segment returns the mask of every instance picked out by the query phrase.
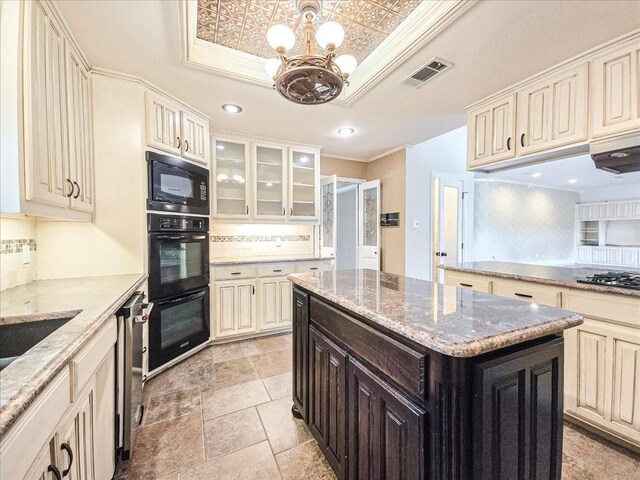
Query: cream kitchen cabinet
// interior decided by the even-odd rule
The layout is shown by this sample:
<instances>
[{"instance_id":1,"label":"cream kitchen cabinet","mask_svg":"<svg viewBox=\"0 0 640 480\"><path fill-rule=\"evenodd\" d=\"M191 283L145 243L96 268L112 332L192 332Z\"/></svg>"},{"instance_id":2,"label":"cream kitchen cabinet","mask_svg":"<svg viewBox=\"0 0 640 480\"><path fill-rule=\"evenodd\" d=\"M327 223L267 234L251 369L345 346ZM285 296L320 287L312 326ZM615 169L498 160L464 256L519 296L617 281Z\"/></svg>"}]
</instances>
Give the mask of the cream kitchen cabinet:
<instances>
[{"instance_id":1,"label":"cream kitchen cabinet","mask_svg":"<svg viewBox=\"0 0 640 480\"><path fill-rule=\"evenodd\" d=\"M179 103L157 93L153 91L146 91L146 137L148 146L190 160L208 165L209 161L209 121L204 117L188 109Z\"/></svg>"},{"instance_id":2,"label":"cream kitchen cabinet","mask_svg":"<svg viewBox=\"0 0 640 480\"><path fill-rule=\"evenodd\" d=\"M637 39L608 50L592 60L593 76L592 103L592 131L595 138L623 132L640 129L639 93L640 85L638 69L640 65L640 46Z\"/></svg>"},{"instance_id":3,"label":"cream kitchen cabinet","mask_svg":"<svg viewBox=\"0 0 640 480\"><path fill-rule=\"evenodd\" d=\"M488 104L469 111L468 116L468 166L477 166L513 158L516 152L515 141L516 129L516 94L513 93L500 98Z\"/></svg>"},{"instance_id":4,"label":"cream kitchen cabinet","mask_svg":"<svg viewBox=\"0 0 640 480\"><path fill-rule=\"evenodd\" d=\"M518 141L516 148L519 155L524 155L558 147L564 145L583 141L587 139L588 120L587 116L588 108L588 61L577 66L547 78L538 83L524 88L518 91L518 113L517 117Z\"/></svg>"},{"instance_id":5,"label":"cream kitchen cabinet","mask_svg":"<svg viewBox=\"0 0 640 480\"><path fill-rule=\"evenodd\" d=\"M275 277L269 278L259 279L257 284L259 292L258 299L258 321L260 331L290 326L292 321L291 313L292 301L292 287L290 281L285 277Z\"/></svg>"},{"instance_id":6,"label":"cream kitchen cabinet","mask_svg":"<svg viewBox=\"0 0 640 480\"><path fill-rule=\"evenodd\" d=\"M213 219L221 220L236 220L262 222L314 222L318 220L320 188L320 151L318 147L296 146L281 142L272 142L244 137L221 135L215 137L213 141L215 158L212 163L213 171L212 177L216 180L216 190L212 202Z\"/></svg>"},{"instance_id":7,"label":"cream kitchen cabinet","mask_svg":"<svg viewBox=\"0 0 640 480\"><path fill-rule=\"evenodd\" d=\"M57 465L56 464L54 445L46 444L38 454L36 459L24 477L25 480L57 480L57 477L62 479L62 474Z\"/></svg>"},{"instance_id":8,"label":"cream kitchen cabinet","mask_svg":"<svg viewBox=\"0 0 640 480\"><path fill-rule=\"evenodd\" d=\"M22 71L24 99L18 108L22 109L24 126L24 144L22 149L24 186L19 210L25 213L83 220L89 220L94 209L91 93L89 65L64 27L61 19L50 3L38 0L23 3L23 60L26 67ZM3 204L6 196L15 188L8 188L3 194Z\"/></svg>"},{"instance_id":9,"label":"cream kitchen cabinet","mask_svg":"<svg viewBox=\"0 0 640 480\"><path fill-rule=\"evenodd\" d=\"M213 305L215 309L214 313L215 325L215 334L218 339L226 336L239 335L255 332L257 327L256 320L256 279L242 279L240 280L232 280L218 281L214 283L214 300Z\"/></svg>"},{"instance_id":10,"label":"cream kitchen cabinet","mask_svg":"<svg viewBox=\"0 0 640 480\"><path fill-rule=\"evenodd\" d=\"M459 272L449 271L448 270L444 272L445 284L460 288L470 289L484 293L492 293L492 280L485 276Z\"/></svg>"}]
</instances>

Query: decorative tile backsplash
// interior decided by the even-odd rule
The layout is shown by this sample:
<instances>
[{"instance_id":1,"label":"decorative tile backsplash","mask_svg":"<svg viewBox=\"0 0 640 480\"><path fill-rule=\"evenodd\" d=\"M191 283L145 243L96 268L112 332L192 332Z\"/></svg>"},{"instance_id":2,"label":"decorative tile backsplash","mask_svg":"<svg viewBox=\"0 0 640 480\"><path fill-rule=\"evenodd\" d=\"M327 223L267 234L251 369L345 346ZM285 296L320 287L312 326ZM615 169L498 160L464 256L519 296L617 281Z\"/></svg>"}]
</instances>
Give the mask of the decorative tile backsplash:
<instances>
[{"instance_id":1,"label":"decorative tile backsplash","mask_svg":"<svg viewBox=\"0 0 640 480\"><path fill-rule=\"evenodd\" d=\"M258 224L216 224L212 225L211 232L210 257L215 258L244 257L251 256L277 256L300 255L310 255L314 253L314 225Z\"/></svg>"},{"instance_id":2,"label":"decorative tile backsplash","mask_svg":"<svg viewBox=\"0 0 640 480\"><path fill-rule=\"evenodd\" d=\"M211 237L211 241L215 243L220 242L273 242L277 241L284 242L294 242L298 241L306 242L311 241L311 235L215 235Z\"/></svg>"},{"instance_id":3,"label":"decorative tile backsplash","mask_svg":"<svg viewBox=\"0 0 640 480\"><path fill-rule=\"evenodd\" d=\"M37 245L35 239L14 239L8 240L3 238L0 242L0 255L6 254L17 253L21 253L23 245L29 245L32 251L37 251Z\"/></svg>"},{"instance_id":4,"label":"decorative tile backsplash","mask_svg":"<svg viewBox=\"0 0 640 480\"><path fill-rule=\"evenodd\" d=\"M36 221L25 216L12 216L0 216L0 291L28 283L36 279L37 262ZM22 251L25 244L31 250L26 264Z\"/></svg>"}]
</instances>

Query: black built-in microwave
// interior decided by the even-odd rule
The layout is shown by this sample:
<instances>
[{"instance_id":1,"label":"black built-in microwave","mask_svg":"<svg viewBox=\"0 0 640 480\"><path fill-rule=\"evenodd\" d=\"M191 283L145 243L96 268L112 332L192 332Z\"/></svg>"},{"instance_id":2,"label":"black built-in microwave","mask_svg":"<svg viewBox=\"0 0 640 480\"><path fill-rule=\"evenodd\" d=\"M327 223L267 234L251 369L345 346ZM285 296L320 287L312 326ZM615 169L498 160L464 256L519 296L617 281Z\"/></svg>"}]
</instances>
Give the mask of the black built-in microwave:
<instances>
[{"instance_id":1,"label":"black built-in microwave","mask_svg":"<svg viewBox=\"0 0 640 480\"><path fill-rule=\"evenodd\" d=\"M148 167L148 190L147 209L153 210L204 215L209 215L209 170L178 158L147 151L146 156Z\"/></svg>"}]
</instances>

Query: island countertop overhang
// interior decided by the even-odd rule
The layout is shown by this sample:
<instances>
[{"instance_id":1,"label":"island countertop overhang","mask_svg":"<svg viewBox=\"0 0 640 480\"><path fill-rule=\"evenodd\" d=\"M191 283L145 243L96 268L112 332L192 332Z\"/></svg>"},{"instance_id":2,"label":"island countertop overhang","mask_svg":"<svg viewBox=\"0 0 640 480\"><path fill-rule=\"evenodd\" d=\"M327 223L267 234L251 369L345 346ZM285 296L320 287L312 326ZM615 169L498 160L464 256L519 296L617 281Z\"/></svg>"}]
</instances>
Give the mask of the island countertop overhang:
<instances>
[{"instance_id":1,"label":"island countertop overhang","mask_svg":"<svg viewBox=\"0 0 640 480\"><path fill-rule=\"evenodd\" d=\"M371 323L393 332L413 342L445 355L455 357L472 357L554 334L583 323L581 315L561 309L505 298L392 274L361 269L299 274L293 274L288 277L296 286L361 317Z\"/></svg>"}]
</instances>

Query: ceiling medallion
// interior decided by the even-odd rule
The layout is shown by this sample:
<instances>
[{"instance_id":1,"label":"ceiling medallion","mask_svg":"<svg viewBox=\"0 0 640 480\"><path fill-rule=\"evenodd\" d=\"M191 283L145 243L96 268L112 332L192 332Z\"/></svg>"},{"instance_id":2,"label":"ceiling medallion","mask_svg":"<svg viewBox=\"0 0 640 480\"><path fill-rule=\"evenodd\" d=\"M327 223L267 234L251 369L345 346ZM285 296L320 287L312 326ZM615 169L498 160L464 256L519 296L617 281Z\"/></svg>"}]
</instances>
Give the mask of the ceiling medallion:
<instances>
[{"instance_id":1,"label":"ceiling medallion","mask_svg":"<svg viewBox=\"0 0 640 480\"><path fill-rule=\"evenodd\" d=\"M321 3L317 0L298 0L298 7L305 21L302 55L286 57L284 53L295 45L295 33L285 25L273 25L267 33L267 40L277 53L278 57L267 60L265 69L275 82L274 88L286 99L297 104L310 105L324 104L337 98L348 83L347 78L356 69L357 60L352 55L341 55L336 58L335 49L341 45L344 39L344 29L339 23L331 21L323 23L314 34L313 21L318 18ZM321 48L328 52L324 55L317 54L316 41Z\"/></svg>"}]
</instances>

